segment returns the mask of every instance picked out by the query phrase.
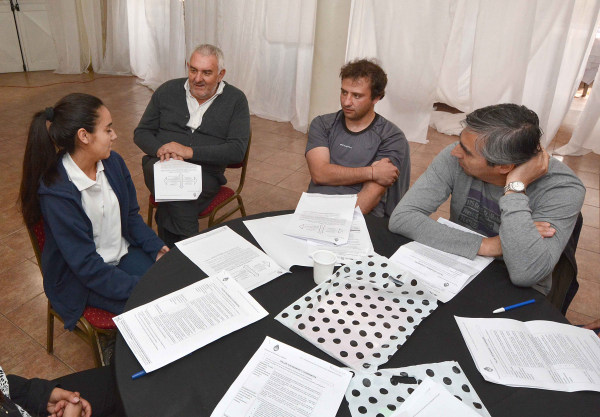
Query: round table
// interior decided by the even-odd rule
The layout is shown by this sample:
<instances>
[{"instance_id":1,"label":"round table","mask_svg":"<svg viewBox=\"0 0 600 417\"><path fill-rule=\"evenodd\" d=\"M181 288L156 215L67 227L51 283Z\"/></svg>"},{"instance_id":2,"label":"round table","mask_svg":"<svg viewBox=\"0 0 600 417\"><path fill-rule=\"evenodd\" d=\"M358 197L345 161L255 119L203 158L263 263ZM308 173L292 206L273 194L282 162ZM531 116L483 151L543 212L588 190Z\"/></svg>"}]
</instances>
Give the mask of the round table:
<instances>
[{"instance_id":1,"label":"round table","mask_svg":"<svg viewBox=\"0 0 600 417\"><path fill-rule=\"evenodd\" d=\"M338 366L343 365L274 319L283 309L314 287L311 268L293 266L291 274L286 274L250 292L253 297L269 312L269 316L222 338L177 361L136 380L132 380L131 375L143 370L120 334L117 339L115 357L117 383L128 417L149 416L209 416L228 389L267 336L271 337ZM492 310L535 297L535 304L504 313L502 317L524 321L545 320L569 323L540 293L532 289L515 287L509 280L506 268L502 262L495 261L448 303L440 305L432 315L426 318L406 343L382 368L394 368L453 360L458 361L473 386L492 416L588 416L600 414L600 394L593 392L564 393L544 390L506 387L485 381L477 370L453 316L472 317L492 317ZM131 295L125 310L132 309L196 282L207 276L175 247L146 273ZM388 219L365 216L375 251L387 258L410 239L388 232ZM289 213L290 211L260 214L226 222L229 227L255 245L260 247L241 221ZM337 416L351 417L345 398L339 408Z\"/></svg>"}]
</instances>

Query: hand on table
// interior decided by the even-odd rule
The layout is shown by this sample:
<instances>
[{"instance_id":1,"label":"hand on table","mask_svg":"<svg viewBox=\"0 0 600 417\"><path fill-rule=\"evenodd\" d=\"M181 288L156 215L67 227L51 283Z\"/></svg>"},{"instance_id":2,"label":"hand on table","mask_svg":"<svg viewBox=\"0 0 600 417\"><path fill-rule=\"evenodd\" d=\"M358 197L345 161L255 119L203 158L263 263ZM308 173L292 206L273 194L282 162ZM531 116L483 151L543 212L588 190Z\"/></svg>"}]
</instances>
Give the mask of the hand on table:
<instances>
[{"instance_id":1,"label":"hand on table","mask_svg":"<svg viewBox=\"0 0 600 417\"><path fill-rule=\"evenodd\" d=\"M515 181L521 181L526 187L533 182L547 173L549 164L549 155L544 148L538 154L528 161L516 167L507 174L506 184Z\"/></svg>"},{"instance_id":2,"label":"hand on table","mask_svg":"<svg viewBox=\"0 0 600 417\"><path fill-rule=\"evenodd\" d=\"M68 391L57 387L53 389L49 398L47 406L47 411L51 417L90 417L92 414L92 408L88 401L80 397L80 393Z\"/></svg>"},{"instance_id":3,"label":"hand on table","mask_svg":"<svg viewBox=\"0 0 600 417\"><path fill-rule=\"evenodd\" d=\"M180 144L176 142L171 142L162 146L157 152L157 157L159 157L162 163L165 160L174 159L178 160L191 159L193 156L193 152L192 148Z\"/></svg>"},{"instance_id":4,"label":"hand on table","mask_svg":"<svg viewBox=\"0 0 600 417\"><path fill-rule=\"evenodd\" d=\"M397 179L399 175L399 171L393 163L387 158L383 158L382 160L376 161L372 164L373 173L373 181L377 183L382 186L387 187L393 184Z\"/></svg>"},{"instance_id":5,"label":"hand on table","mask_svg":"<svg viewBox=\"0 0 600 417\"><path fill-rule=\"evenodd\" d=\"M165 254L169 251L169 249L166 245L162 247L157 254L156 258L156 262L157 261Z\"/></svg>"}]
</instances>

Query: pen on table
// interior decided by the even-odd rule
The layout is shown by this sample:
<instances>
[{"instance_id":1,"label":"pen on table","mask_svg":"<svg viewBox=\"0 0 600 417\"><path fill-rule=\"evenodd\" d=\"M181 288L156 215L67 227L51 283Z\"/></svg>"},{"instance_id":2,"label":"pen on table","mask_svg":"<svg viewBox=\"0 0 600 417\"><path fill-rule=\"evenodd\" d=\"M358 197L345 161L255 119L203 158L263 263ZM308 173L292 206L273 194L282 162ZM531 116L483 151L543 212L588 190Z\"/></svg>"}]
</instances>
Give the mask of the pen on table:
<instances>
[{"instance_id":1,"label":"pen on table","mask_svg":"<svg viewBox=\"0 0 600 417\"><path fill-rule=\"evenodd\" d=\"M132 376L132 380L138 379L139 378L147 374L146 373L143 369L142 371L138 372L133 375Z\"/></svg>"},{"instance_id":2,"label":"pen on table","mask_svg":"<svg viewBox=\"0 0 600 417\"><path fill-rule=\"evenodd\" d=\"M510 310L520 307L530 304L534 303L536 301L533 299L527 301L509 306L500 308L493 311L494 315L496 313L501 313Z\"/></svg>"}]
</instances>

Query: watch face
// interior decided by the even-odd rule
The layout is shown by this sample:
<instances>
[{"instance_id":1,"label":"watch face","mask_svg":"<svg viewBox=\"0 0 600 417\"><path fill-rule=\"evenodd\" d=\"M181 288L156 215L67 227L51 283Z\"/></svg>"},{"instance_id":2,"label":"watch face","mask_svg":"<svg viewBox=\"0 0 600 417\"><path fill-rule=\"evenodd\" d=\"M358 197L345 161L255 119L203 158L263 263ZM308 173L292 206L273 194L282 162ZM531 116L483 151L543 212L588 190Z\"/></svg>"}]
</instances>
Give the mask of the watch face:
<instances>
[{"instance_id":1,"label":"watch face","mask_svg":"<svg viewBox=\"0 0 600 417\"><path fill-rule=\"evenodd\" d=\"M515 191L520 192L524 191L525 188L524 183L523 183L519 181L515 181L510 184L511 187L510 188Z\"/></svg>"}]
</instances>

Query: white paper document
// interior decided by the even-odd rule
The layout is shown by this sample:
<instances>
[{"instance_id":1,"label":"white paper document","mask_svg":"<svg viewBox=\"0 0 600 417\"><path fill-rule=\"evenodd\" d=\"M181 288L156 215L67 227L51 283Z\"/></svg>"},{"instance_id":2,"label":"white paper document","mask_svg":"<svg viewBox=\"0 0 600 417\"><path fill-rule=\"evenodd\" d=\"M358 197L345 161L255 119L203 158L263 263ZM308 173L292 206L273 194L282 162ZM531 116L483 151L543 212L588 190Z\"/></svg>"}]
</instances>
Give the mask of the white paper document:
<instances>
[{"instance_id":1,"label":"white paper document","mask_svg":"<svg viewBox=\"0 0 600 417\"><path fill-rule=\"evenodd\" d=\"M332 243L336 245L341 245L348 242L355 207L357 199L357 195L328 195L308 193L303 193L296 209L292 217L285 230L285 234L296 237Z\"/></svg>"},{"instance_id":2,"label":"white paper document","mask_svg":"<svg viewBox=\"0 0 600 417\"><path fill-rule=\"evenodd\" d=\"M375 252L374 251L372 243L365 220L360 208L356 207L355 210L348 241L345 245L336 245L329 243L307 240L308 249L308 253L311 257L314 252L318 250L327 250L336 254L338 262L345 263L358 260Z\"/></svg>"},{"instance_id":3,"label":"white paper document","mask_svg":"<svg viewBox=\"0 0 600 417\"><path fill-rule=\"evenodd\" d=\"M569 392L590 390L600 392L600 338L592 331L565 324L546 321L534 321L524 322L508 319L461 318L454 316L469 350L480 373L488 381L509 386L536 388Z\"/></svg>"},{"instance_id":4,"label":"white paper document","mask_svg":"<svg viewBox=\"0 0 600 417\"><path fill-rule=\"evenodd\" d=\"M261 247L274 261L288 271L294 265L310 267L314 266L313 260L308 256L306 244L306 240L285 235L284 231L291 219L293 214L285 215L275 216L252 220L244 220L243 222Z\"/></svg>"},{"instance_id":5,"label":"white paper document","mask_svg":"<svg viewBox=\"0 0 600 417\"><path fill-rule=\"evenodd\" d=\"M343 397L352 377L352 373L271 338L267 337L214 410L210 417L264 417L268 416L287 417L333 417L337 412Z\"/></svg>"},{"instance_id":6,"label":"white paper document","mask_svg":"<svg viewBox=\"0 0 600 417\"><path fill-rule=\"evenodd\" d=\"M209 276L225 270L246 290L250 291L288 272L263 252L227 226L223 226L212 231L195 236L176 243L180 251Z\"/></svg>"},{"instance_id":7,"label":"white paper document","mask_svg":"<svg viewBox=\"0 0 600 417\"><path fill-rule=\"evenodd\" d=\"M393 262L415 274L440 301L447 302L455 296L495 259L491 257L478 256L473 260L438 250L416 242L411 242L400 247L390 258ZM451 227L472 233L476 233L458 225L441 218L439 222Z\"/></svg>"},{"instance_id":8,"label":"white paper document","mask_svg":"<svg viewBox=\"0 0 600 417\"><path fill-rule=\"evenodd\" d=\"M223 272L214 276L206 278L184 288L122 314L113 319L120 332L137 359L147 373L166 365L224 336L263 318L269 314L228 274Z\"/></svg>"},{"instance_id":9,"label":"white paper document","mask_svg":"<svg viewBox=\"0 0 600 417\"><path fill-rule=\"evenodd\" d=\"M429 378L425 378L422 382L406 400L399 409L388 417L480 417L480 415L474 411L447 391L443 386Z\"/></svg>"},{"instance_id":10,"label":"white paper document","mask_svg":"<svg viewBox=\"0 0 600 417\"><path fill-rule=\"evenodd\" d=\"M157 162L154 165L154 175L155 197L155 202L180 201L185 201L196 200L200 195L202 191L202 173L201 166L187 162L178 160L170 159L169 161Z\"/></svg>"}]
</instances>

